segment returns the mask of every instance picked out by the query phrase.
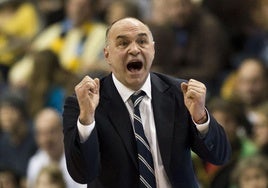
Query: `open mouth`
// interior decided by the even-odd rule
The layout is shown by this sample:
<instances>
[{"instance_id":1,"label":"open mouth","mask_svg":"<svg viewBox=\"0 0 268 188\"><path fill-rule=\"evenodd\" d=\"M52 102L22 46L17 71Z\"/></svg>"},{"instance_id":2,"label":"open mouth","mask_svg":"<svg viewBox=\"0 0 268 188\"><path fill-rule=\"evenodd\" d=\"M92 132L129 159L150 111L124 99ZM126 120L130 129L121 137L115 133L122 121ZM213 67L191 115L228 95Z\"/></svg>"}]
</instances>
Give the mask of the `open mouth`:
<instances>
[{"instance_id":1,"label":"open mouth","mask_svg":"<svg viewBox=\"0 0 268 188\"><path fill-rule=\"evenodd\" d=\"M128 63L127 68L129 71L133 72L134 71L138 71L142 69L143 63L140 61L136 61Z\"/></svg>"}]
</instances>

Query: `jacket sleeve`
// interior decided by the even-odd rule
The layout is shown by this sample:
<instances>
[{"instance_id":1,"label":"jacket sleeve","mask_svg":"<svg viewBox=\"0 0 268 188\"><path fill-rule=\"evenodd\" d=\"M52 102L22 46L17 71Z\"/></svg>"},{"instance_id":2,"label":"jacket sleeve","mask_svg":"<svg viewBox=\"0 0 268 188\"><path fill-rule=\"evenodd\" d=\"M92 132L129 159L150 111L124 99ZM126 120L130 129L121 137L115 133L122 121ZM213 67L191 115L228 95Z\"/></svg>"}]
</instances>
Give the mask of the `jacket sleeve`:
<instances>
[{"instance_id":1,"label":"jacket sleeve","mask_svg":"<svg viewBox=\"0 0 268 188\"><path fill-rule=\"evenodd\" d=\"M228 162L231 156L231 147L224 130L221 125L217 123L217 122L213 117L211 114L210 117L209 129L205 136L200 136L200 135L194 125L192 127L192 132L195 132L191 135L195 138L192 138L192 147L193 151L203 159L215 165L222 165Z\"/></svg>"},{"instance_id":2,"label":"jacket sleeve","mask_svg":"<svg viewBox=\"0 0 268 188\"><path fill-rule=\"evenodd\" d=\"M75 96L72 96L67 98L64 105L63 118L64 147L68 172L75 181L83 184L88 183L94 179L98 175L99 165L99 148L97 131L95 127L90 136L86 142L82 143L80 141L79 135L78 133L77 122L80 110L79 111L79 106L77 100Z\"/></svg>"}]
</instances>

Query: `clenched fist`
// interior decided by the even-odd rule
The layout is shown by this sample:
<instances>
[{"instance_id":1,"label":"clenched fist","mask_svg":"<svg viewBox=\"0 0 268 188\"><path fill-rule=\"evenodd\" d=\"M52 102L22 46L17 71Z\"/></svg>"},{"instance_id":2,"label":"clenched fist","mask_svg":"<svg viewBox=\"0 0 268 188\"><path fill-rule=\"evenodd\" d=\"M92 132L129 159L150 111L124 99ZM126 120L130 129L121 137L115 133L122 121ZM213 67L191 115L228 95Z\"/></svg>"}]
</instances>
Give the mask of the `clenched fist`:
<instances>
[{"instance_id":1,"label":"clenched fist","mask_svg":"<svg viewBox=\"0 0 268 188\"><path fill-rule=\"evenodd\" d=\"M184 97L184 102L192 117L195 122L201 124L206 122L207 121L207 117L205 108L206 94L206 86L202 83L196 80L192 79L191 78L188 82L188 83L183 82L181 85L181 87Z\"/></svg>"},{"instance_id":2,"label":"clenched fist","mask_svg":"<svg viewBox=\"0 0 268 188\"><path fill-rule=\"evenodd\" d=\"M95 110L99 103L99 91L100 85L99 80L98 78L92 79L91 77L87 76L85 76L80 83L75 86L75 91L78 101L80 109L80 113L79 118L80 123L84 125L88 125L92 123L94 120Z\"/></svg>"}]
</instances>

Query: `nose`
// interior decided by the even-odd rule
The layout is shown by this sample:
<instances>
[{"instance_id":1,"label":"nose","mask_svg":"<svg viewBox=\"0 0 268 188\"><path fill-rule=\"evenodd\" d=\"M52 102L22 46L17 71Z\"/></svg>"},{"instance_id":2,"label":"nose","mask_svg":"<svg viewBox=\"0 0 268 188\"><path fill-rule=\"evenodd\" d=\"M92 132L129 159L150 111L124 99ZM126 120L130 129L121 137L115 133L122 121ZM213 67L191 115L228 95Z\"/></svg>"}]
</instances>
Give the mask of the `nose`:
<instances>
[{"instance_id":1,"label":"nose","mask_svg":"<svg viewBox=\"0 0 268 188\"><path fill-rule=\"evenodd\" d=\"M140 49L137 43L136 42L133 42L133 44L132 42L130 46L129 44L129 52L128 50L129 54L130 54L134 56L136 56L140 53Z\"/></svg>"}]
</instances>

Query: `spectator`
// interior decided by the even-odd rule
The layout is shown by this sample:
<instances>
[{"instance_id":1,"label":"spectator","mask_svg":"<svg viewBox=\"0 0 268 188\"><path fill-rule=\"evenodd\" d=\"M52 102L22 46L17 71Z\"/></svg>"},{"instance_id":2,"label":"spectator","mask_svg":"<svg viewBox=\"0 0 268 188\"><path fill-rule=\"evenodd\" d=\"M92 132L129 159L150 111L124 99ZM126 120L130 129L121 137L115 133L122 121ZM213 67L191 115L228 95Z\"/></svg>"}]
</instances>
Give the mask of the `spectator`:
<instances>
[{"instance_id":1,"label":"spectator","mask_svg":"<svg viewBox=\"0 0 268 188\"><path fill-rule=\"evenodd\" d=\"M253 156L240 160L232 173L232 181L235 188L267 188L268 186L268 162L266 157L260 156Z\"/></svg>"},{"instance_id":2,"label":"spectator","mask_svg":"<svg viewBox=\"0 0 268 188\"><path fill-rule=\"evenodd\" d=\"M49 164L51 165L44 166L40 171L38 174L36 182L35 188L66 188L66 184L64 179L63 176L61 169L59 169L57 165L53 164Z\"/></svg>"},{"instance_id":3,"label":"spectator","mask_svg":"<svg viewBox=\"0 0 268 188\"><path fill-rule=\"evenodd\" d=\"M33 44L34 49L48 48L48 47L55 51L59 56L61 64L64 68L80 75L92 71L103 71L103 67L100 63L104 60L102 55L102 51L104 46L105 38L104 40L106 28L102 23L93 20L94 15L93 6L94 0L68 0L65 2L66 14L66 18L64 21L50 27L40 34ZM49 36L53 31L57 31L53 36Z\"/></svg>"},{"instance_id":4,"label":"spectator","mask_svg":"<svg viewBox=\"0 0 268 188\"><path fill-rule=\"evenodd\" d=\"M29 188L33 188L35 181L36 183L38 173L40 172L43 167L49 164L54 163L58 165L62 172L65 180L67 188L73 188L86 187L86 186L76 183L70 176L67 171L66 163L64 153L62 126L62 122L60 113L59 113L53 109L49 108L43 108L36 116L34 122L35 137L38 145L38 150L30 159L28 164L27 175L27 183Z\"/></svg>"},{"instance_id":5,"label":"spectator","mask_svg":"<svg viewBox=\"0 0 268 188\"><path fill-rule=\"evenodd\" d=\"M41 32L33 42L31 48L32 51L38 51L44 49L52 49L58 56L62 67L67 70L79 76L86 74L86 73L98 75L106 74L108 67L104 62L103 49L105 42L105 38L106 26L102 23L98 22L94 20L94 11L91 9L94 3L94 0L66 0L65 2L66 18L61 22L55 23ZM28 78L32 71L32 61L31 53L26 56L11 70L10 77L10 81L13 85Z\"/></svg>"},{"instance_id":6,"label":"spectator","mask_svg":"<svg viewBox=\"0 0 268 188\"><path fill-rule=\"evenodd\" d=\"M29 113L33 118L39 110L45 107L50 107L55 109L60 112L62 112L63 104L65 97L69 92L69 88L73 88L76 77L75 75L67 71L61 67L60 63L58 58L54 52L50 50L42 50L33 54L33 61L34 61L32 74L31 74L27 84L26 94L28 105Z\"/></svg>"},{"instance_id":7,"label":"spectator","mask_svg":"<svg viewBox=\"0 0 268 188\"><path fill-rule=\"evenodd\" d=\"M20 97L16 95L11 93L6 93L8 94L3 95L1 99L0 106L0 123L2 127L3 132L0 138L0 168L7 168L7 167L23 178L27 177L26 176L27 165L29 158L33 155L36 150L36 144L32 132L32 126L27 114L25 103Z\"/></svg>"},{"instance_id":8,"label":"spectator","mask_svg":"<svg viewBox=\"0 0 268 188\"><path fill-rule=\"evenodd\" d=\"M216 166L206 162L206 170L210 179L210 186L208 187L215 188L229 188L231 184L230 179L231 173L236 163L243 158L255 154L257 150L254 144L249 137L251 134L251 124L247 119L240 106L230 101L225 100L221 98L214 98L208 102L208 108L217 121L222 125L227 135L231 145L232 149L232 156L230 161L226 165L220 166Z\"/></svg>"},{"instance_id":9,"label":"spectator","mask_svg":"<svg viewBox=\"0 0 268 188\"><path fill-rule=\"evenodd\" d=\"M245 58L241 63L239 67L232 73L228 76L222 87L222 96L227 99L235 101L240 105L244 106L246 116L250 119L250 111L255 107L262 103L268 99L268 91L267 93L268 85L268 78L267 69L260 59L256 58Z\"/></svg>"},{"instance_id":10,"label":"spectator","mask_svg":"<svg viewBox=\"0 0 268 188\"><path fill-rule=\"evenodd\" d=\"M34 5L26 0L2 0L0 3L0 15L1 19L0 24L0 70L6 82L7 78L8 72L11 67L20 57L24 55L31 41L36 35L40 29L40 20L36 11Z\"/></svg>"},{"instance_id":11,"label":"spectator","mask_svg":"<svg viewBox=\"0 0 268 188\"><path fill-rule=\"evenodd\" d=\"M261 104L252 111L251 116L253 118L251 118L253 126L253 138L252 136L253 141L256 145L260 153L268 157L268 101L265 101L267 102Z\"/></svg>"},{"instance_id":12,"label":"spectator","mask_svg":"<svg viewBox=\"0 0 268 188\"><path fill-rule=\"evenodd\" d=\"M21 187L22 188L22 186L20 186L20 178L14 171L7 168L2 168L4 169L0 169L0 187L3 188L17 188Z\"/></svg>"}]
</instances>

